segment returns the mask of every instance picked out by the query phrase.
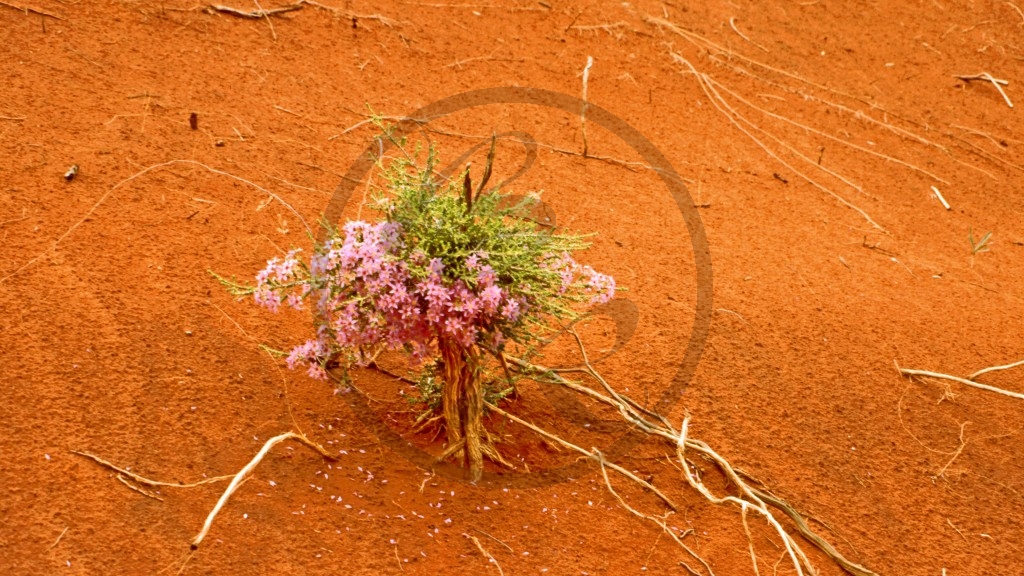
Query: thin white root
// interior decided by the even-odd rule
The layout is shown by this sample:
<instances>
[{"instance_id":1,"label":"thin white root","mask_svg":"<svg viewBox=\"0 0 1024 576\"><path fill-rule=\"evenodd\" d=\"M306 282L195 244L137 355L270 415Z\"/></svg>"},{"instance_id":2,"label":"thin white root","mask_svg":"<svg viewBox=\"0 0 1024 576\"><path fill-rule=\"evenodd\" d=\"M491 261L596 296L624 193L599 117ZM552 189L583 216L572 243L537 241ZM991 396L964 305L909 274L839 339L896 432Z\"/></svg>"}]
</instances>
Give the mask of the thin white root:
<instances>
[{"instance_id":1,"label":"thin white root","mask_svg":"<svg viewBox=\"0 0 1024 576\"><path fill-rule=\"evenodd\" d=\"M236 474L226 490L207 517L202 529L189 546L193 550L197 549L209 531L216 516L231 496L274 445L289 439L294 439L312 448L323 456L333 460L333 456L329 455L325 449L310 440L306 436L293 432L288 432L269 439L262 448L250 462Z\"/></svg>"},{"instance_id":2,"label":"thin white root","mask_svg":"<svg viewBox=\"0 0 1024 576\"><path fill-rule=\"evenodd\" d=\"M503 570L498 562L482 545L478 538L472 535L465 533L461 534L472 541L480 552L487 558L489 562L494 564L498 569L500 576L504 576Z\"/></svg>"},{"instance_id":3,"label":"thin white root","mask_svg":"<svg viewBox=\"0 0 1024 576\"><path fill-rule=\"evenodd\" d=\"M613 488L609 479L606 468L608 464L601 453L596 448L592 451L597 457L606 486L609 491L618 501L622 507L631 513L641 518L651 521L657 525L666 533L682 548L691 556L700 562L705 568L710 576L715 576L715 575L709 564L700 556L685 544L682 539L689 531L683 532L680 536L669 528L665 519L671 512L663 517L657 517L640 512L629 505L625 501ZM697 573L684 564L687 569L696 574Z\"/></svg>"},{"instance_id":4,"label":"thin white root","mask_svg":"<svg viewBox=\"0 0 1024 576\"><path fill-rule=\"evenodd\" d=\"M968 380L975 380L979 376L986 373L991 372L1005 370L1024 365L1024 360L1001 366L996 366L985 368L974 373L967 377Z\"/></svg>"},{"instance_id":5,"label":"thin white root","mask_svg":"<svg viewBox=\"0 0 1024 576\"><path fill-rule=\"evenodd\" d=\"M676 448L678 460L690 485L712 503L737 505L744 515L751 510L759 513L780 536L785 544L785 555L791 559L798 575L817 573L795 539L772 514L769 505L789 517L799 534L824 553L845 571L856 576L877 576L874 572L848 560L826 541L812 531L799 513L790 505L764 489L751 486L745 478L757 483L754 479L734 469L730 463L702 441L688 437L690 416L685 417L678 432L664 416L650 411L625 395L615 391L593 367L577 334L569 330L576 340L583 358L583 366L573 370L584 373L599 383L607 395L565 378L556 371L512 357L507 358L510 365L519 373L540 383L565 386L613 408L635 429L671 442ZM711 493L694 470L696 466L686 456L686 450L699 454L716 465L737 494L718 497ZM538 433L576 451L585 452L579 447L491 406L491 409L529 427ZM661 518L640 513L628 506L620 499L628 511L661 525L665 522ZM587 456L603 465L615 469L595 450ZM687 566L690 573L696 573Z\"/></svg>"},{"instance_id":6,"label":"thin white root","mask_svg":"<svg viewBox=\"0 0 1024 576\"><path fill-rule=\"evenodd\" d=\"M967 379L940 373L922 370L900 368L901 373L907 375L916 375L949 380L961 383L965 385L993 392L1014 398L1020 399L1024 399L1024 394L1007 390L1000 388L977 382L972 379ZM970 378L992 371L1005 369L1024 364L1024 361L1010 365L988 368L973 374Z\"/></svg>"},{"instance_id":7,"label":"thin white root","mask_svg":"<svg viewBox=\"0 0 1024 576\"><path fill-rule=\"evenodd\" d=\"M597 462L602 462L606 466L639 484L646 489L651 491L664 501L671 508L677 512L678 508L674 502L651 484L618 465L608 462L604 462L602 458L584 449L511 414L488 402L486 406L492 411L528 428L541 435L583 455L588 458Z\"/></svg>"},{"instance_id":8,"label":"thin white root","mask_svg":"<svg viewBox=\"0 0 1024 576\"><path fill-rule=\"evenodd\" d=\"M798 576L803 576L805 569L812 574L816 573L808 559L795 541L775 518L762 500L755 495L739 477L727 461L702 442L689 442L687 438L690 417L686 416L683 421L677 442L678 459L684 468L684 474L689 484L711 502L717 504L731 503L740 507L744 517L744 523L746 528L745 514L747 510L751 509L761 514L781 538ZM726 475L737 487L744 499L733 496L715 497L691 469L691 464L686 460L684 451L687 447L692 447L715 462ZM751 553L753 556L753 546L751 541Z\"/></svg>"}]
</instances>

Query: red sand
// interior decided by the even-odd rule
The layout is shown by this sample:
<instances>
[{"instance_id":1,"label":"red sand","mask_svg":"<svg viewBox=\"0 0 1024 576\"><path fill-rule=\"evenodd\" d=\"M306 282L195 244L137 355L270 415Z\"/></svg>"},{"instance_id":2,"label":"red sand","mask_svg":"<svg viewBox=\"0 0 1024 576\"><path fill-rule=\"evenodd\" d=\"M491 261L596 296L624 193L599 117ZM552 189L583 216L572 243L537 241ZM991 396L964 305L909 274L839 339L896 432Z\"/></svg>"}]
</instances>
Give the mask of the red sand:
<instances>
[{"instance_id":1,"label":"red sand","mask_svg":"<svg viewBox=\"0 0 1024 576\"><path fill-rule=\"evenodd\" d=\"M248 278L280 250L310 244L298 218L255 186L184 162L141 171L174 160L194 160L274 192L314 223L344 173L374 136L362 112L401 116L458 91L495 86L531 86L579 95L586 56L593 56L588 97L645 134L686 180L708 235L714 272L714 315L699 369L671 416L692 413L695 433L814 519L813 526L853 560L889 575L1011 574L1024 562L1024 472L1019 447L1024 402L953 383L907 381L893 364L960 375L1021 359L1024 169L1022 123L991 83L954 78L983 71L1008 81L1006 95L1021 102L1023 17L1015 4L773 2L690 7L678 3L520 4L338 2L334 13L311 6L269 19L248 20L193 8L191 3L31 1L32 7L60 18L10 9L0 5L0 349L5 397L0 403L0 566L5 574L173 574L224 485L160 490L161 502L126 489L110 471L69 452L87 450L149 477L185 482L238 471L270 436L298 427L344 456L333 466L301 445L275 448L225 508L184 574L497 573L466 535L475 536L509 574L685 574L679 562L695 563L653 527L621 509L595 474L542 489L479 488L426 473L381 445L330 387L289 371L257 348L259 343L284 348L306 337L310 318L295 313L276 316L231 298L206 271ZM614 384L653 402L677 371L694 322L695 270L686 227L663 184L648 170L554 151L581 149L578 116L524 105L497 105L436 121L448 132L528 131L542 143L537 162L512 190L541 189L560 225L600 234L584 260L617 277L640 312L636 334L600 367ZM686 540L721 575L752 573L738 512L703 503L651 442L620 459L686 504L669 524L695 530ZM376 399L370 406L398 431L424 447L432 434L408 434L414 413L391 381L363 372L356 381ZM607 445L616 429L584 431L553 415L539 388L530 385L509 409L590 445ZM509 423L501 450L525 471L573 461L542 446L535 435ZM786 144L741 123L780 158L774 158L731 123L673 53L710 76L730 107ZM589 152L635 163L640 158L612 134L590 124ZM782 550L766 526L753 522L762 574L770 573ZM610 347L614 325L601 319L584 330L593 351ZM434 134L449 161L481 140ZM1023 369L987 375L982 380L1020 392ZM659 515L665 509L649 495L621 485L633 505ZM504 175L518 167L523 148L508 144L498 158ZM720 46L710 52L651 18L665 20ZM991 233L990 250L971 256L968 231ZM870 216L886 233L796 172L803 173ZM840 571L815 551L812 557L824 575ZM953 207L947 212L930 190L934 184ZM62 178L72 163L81 167L73 182Z\"/></svg>"}]
</instances>

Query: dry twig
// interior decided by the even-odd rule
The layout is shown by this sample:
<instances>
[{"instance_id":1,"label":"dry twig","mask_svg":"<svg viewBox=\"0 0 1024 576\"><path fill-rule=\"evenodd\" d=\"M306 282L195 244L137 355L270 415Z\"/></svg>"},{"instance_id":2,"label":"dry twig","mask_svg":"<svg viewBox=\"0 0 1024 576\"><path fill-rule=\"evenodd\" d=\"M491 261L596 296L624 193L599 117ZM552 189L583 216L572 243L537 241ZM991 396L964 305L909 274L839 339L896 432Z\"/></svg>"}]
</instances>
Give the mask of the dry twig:
<instances>
[{"instance_id":1,"label":"dry twig","mask_svg":"<svg viewBox=\"0 0 1024 576\"><path fill-rule=\"evenodd\" d=\"M1010 108L1015 107L1002 87L1008 85L1009 81L995 78L987 72L982 72L975 75L957 75L956 78L963 80L967 82L975 80L981 80L990 82L996 89Z\"/></svg>"},{"instance_id":2,"label":"dry twig","mask_svg":"<svg viewBox=\"0 0 1024 576\"><path fill-rule=\"evenodd\" d=\"M47 552L56 547L63 538L68 531L71 526L66 526L57 538L44 552Z\"/></svg>"},{"instance_id":3,"label":"dry twig","mask_svg":"<svg viewBox=\"0 0 1024 576\"><path fill-rule=\"evenodd\" d=\"M292 432L288 432L269 439L262 448L250 462L236 474L230 484L209 514L200 532L193 540L190 546L192 550L196 550L207 534L217 514L234 492L275 444L290 439L294 439L308 446L329 460L336 460L326 450L303 435Z\"/></svg>"}]
</instances>

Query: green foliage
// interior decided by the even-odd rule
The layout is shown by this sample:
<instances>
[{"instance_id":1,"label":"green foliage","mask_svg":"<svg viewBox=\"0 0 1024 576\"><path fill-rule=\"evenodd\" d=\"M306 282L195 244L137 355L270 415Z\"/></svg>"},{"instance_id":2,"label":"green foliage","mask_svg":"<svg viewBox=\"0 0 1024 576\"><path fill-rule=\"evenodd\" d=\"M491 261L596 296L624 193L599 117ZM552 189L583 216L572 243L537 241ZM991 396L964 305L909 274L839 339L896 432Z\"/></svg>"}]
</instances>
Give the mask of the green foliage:
<instances>
[{"instance_id":1,"label":"green foliage","mask_svg":"<svg viewBox=\"0 0 1024 576\"><path fill-rule=\"evenodd\" d=\"M374 207L383 214L384 219L401 225L404 247L398 258L413 264L408 269L415 278L424 279L430 272L425 263L437 257L444 265L443 275L446 282L461 280L474 290L478 285L478 272L467 267L467 259L474 254L483 254L497 277L497 281L512 297L529 303L529 311L520 322L501 328L505 336L521 344L530 344L550 329L549 320L562 321L576 319L578 305L592 298L578 283L567 288L563 284L563 258L589 246L584 235L565 234L539 225L530 217L531 209L539 203L539 193L531 193L515 203L510 195L496 190L476 195L468 206L461 182L467 173L446 182L438 182L434 170L436 159L434 151L429 149L424 167L417 165L414 155L406 155L391 162L382 172L386 184L375 196Z\"/></svg>"},{"instance_id":2,"label":"green foliage","mask_svg":"<svg viewBox=\"0 0 1024 576\"><path fill-rule=\"evenodd\" d=\"M989 232L983 235L980 240L976 240L973 232L973 228L969 228L969 241L971 248L971 254L975 255L979 253L991 251L988 244L993 232Z\"/></svg>"}]
</instances>

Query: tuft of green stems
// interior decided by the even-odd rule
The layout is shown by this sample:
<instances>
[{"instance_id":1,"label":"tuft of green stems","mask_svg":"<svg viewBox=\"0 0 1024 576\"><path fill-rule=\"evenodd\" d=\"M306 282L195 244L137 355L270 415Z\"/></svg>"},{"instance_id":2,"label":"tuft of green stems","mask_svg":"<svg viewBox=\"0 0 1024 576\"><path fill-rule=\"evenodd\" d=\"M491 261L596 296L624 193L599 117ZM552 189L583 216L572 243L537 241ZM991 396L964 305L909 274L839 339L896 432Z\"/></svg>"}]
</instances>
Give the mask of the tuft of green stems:
<instances>
[{"instance_id":1,"label":"tuft of green stems","mask_svg":"<svg viewBox=\"0 0 1024 576\"><path fill-rule=\"evenodd\" d=\"M969 241L971 248L971 254L975 255L979 253L991 251L988 243L992 236L992 232L988 232L982 236L979 240L976 240L974 235L973 228L969 228Z\"/></svg>"},{"instance_id":2,"label":"tuft of green stems","mask_svg":"<svg viewBox=\"0 0 1024 576\"><path fill-rule=\"evenodd\" d=\"M438 182L433 170L436 157L432 150L428 152L426 166L420 168L411 157L396 158L383 172L384 187L375 194L374 206L389 221L402 225L404 247L398 258L410 262L426 262L437 257L444 265L444 279L451 282L461 280L471 287L477 286L477 272L467 269L466 258L478 253L494 271L500 285L514 297L523 297L530 305L522 321L502 328L507 338L524 345L534 342L551 328L545 320L570 321L577 317L576 306L589 298L577 290L563 290L562 279L556 266L560 257L590 247L586 239L592 235L566 234L539 226L530 216L531 209L539 203L539 194L530 194L515 202L510 195L495 191L479 194L468 202L461 184L466 172L445 182ZM423 278L430 272L426 266L410 266L409 271L415 278Z\"/></svg>"}]
</instances>

